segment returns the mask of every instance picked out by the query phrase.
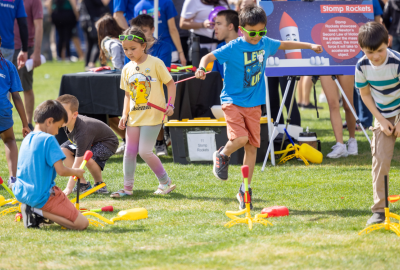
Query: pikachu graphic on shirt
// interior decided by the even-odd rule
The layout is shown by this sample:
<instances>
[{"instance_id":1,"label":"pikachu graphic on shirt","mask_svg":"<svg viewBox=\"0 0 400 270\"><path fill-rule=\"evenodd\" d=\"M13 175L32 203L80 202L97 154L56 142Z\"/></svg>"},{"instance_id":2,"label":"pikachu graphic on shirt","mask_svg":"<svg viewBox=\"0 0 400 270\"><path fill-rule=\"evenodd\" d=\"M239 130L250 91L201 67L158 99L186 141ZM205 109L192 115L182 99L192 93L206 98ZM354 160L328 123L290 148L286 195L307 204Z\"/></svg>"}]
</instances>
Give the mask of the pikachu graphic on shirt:
<instances>
[{"instance_id":1,"label":"pikachu graphic on shirt","mask_svg":"<svg viewBox=\"0 0 400 270\"><path fill-rule=\"evenodd\" d=\"M140 104L147 103L147 98L145 98L149 95L146 92L146 88L143 84L139 83L138 79L136 78L134 82L134 84L136 87L136 93L135 100L136 104Z\"/></svg>"}]
</instances>

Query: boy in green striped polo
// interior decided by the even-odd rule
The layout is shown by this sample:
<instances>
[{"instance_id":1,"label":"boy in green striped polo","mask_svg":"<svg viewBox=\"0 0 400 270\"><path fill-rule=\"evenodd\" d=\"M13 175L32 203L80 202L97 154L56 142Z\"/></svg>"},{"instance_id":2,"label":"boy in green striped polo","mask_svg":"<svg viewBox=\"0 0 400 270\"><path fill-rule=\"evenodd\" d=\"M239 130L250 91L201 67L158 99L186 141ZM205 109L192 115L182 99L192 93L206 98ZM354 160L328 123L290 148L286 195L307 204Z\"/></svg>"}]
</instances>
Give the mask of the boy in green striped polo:
<instances>
[{"instance_id":1,"label":"boy in green striped polo","mask_svg":"<svg viewBox=\"0 0 400 270\"><path fill-rule=\"evenodd\" d=\"M375 22L370 22L360 27L358 38L359 45L365 54L357 63L355 74L356 87L360 89L361 96L366 106L375 117L372 142L371 146L372 154L373 200L374 198L374 204L371 208L373 214L371 218L367 221L367 225L384 222L385 218L384 210L385 206L385 197L384 176L389 174L390 165L393 154L396 138L400 136L400 124L398 120L400 111L400 84L399 80L400 70L400 54L388 48L388 33L383 25Z\"/></svg>"}]
</instances>

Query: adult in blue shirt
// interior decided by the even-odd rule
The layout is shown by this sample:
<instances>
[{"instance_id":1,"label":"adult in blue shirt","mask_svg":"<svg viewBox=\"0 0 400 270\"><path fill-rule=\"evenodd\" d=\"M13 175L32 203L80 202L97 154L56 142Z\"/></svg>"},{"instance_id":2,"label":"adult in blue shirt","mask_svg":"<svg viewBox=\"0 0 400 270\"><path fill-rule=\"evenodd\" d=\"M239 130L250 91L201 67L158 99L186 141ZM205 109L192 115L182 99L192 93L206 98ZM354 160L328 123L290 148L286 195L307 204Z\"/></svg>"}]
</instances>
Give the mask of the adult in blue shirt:
<instances>
[{"instance_id":1,"label":"adult in blue shirt","mask_svg":"<svg viewBox=\"0 0 400 270\"><path fill-rule=\"evenodd\" d=\"M239 18L237 12L232 10L223 10L218 13L215 19L215 27L214 25L215 37L219 40L224 40L217 46L217 50L231 41L236 39L239 37L238 34ZM222 78L224 78L224 70L223 66L218 61L214 61L214 63L212 71L218 71L221 75Z\"/></svg>"},{"instance_id":2,"label":"adult in blue shirt","mask_svg":"<svg viewBox=\"0 0 400 270\"><path fill-rule=\"evenodd\" d=\"M175 22L175 16L177 16L177 12L173 3L171 0L159 0L158 21L158 39L167 43L172 47L172 62L179 62L184 66L186 65L186 59L182 47L181 42L177 28ZM154 17L154 0L142 0L135 6L134 13L135 17L142 14L146 14Z\"/></svg>"},{"instance_id":3,"label":"adult in blue shirt","mask_svg":"<svg viewBox=\"0 0 400 270\"><path fill-rule=\"evenodd\" d=\"M15 0L11 1L7 0L0 0L0 16L1 20L0 35L2 37L2 41L1 50L4 58L12 62L14 51L14 22L16 18L19 28L22 45L22 48L18 56L17 62L18 66L18 70L24 66L28 56L28 38L29 36L28 31L27 16L24 5L22 0Z\"/></svg>"},{"instance_id":4,"label":"adult in blue shirt","mask_svg":"<svg viewBox=\"0 0 400 270\"><path fill-rule=\"evenodd\" d=\"M155 39L153 35L155 29L154 26L154 20L152 16L146 15L140 15L130 21L131 26L135 26L141 29L144 33L146 37L147 43L147 53L153 56L157 57L162 60L167 67L171 67L171 46L167 43L163 41ZM131 60L125 56L124 64L126 64Z\"/></svg>"},{"instance_id":5,"label":"adult in blue shirt","mask_svg":"<svg viewBox=\"0 0 400 270\"><path fill-rule=\"evenodd\" d=\"M134 9L139 0L114 0L113 5L113 12L114 12L113 16L121 28L126 29L129 27L128 24L129 21L134 18Z\"/></svg>"}]
</instances>

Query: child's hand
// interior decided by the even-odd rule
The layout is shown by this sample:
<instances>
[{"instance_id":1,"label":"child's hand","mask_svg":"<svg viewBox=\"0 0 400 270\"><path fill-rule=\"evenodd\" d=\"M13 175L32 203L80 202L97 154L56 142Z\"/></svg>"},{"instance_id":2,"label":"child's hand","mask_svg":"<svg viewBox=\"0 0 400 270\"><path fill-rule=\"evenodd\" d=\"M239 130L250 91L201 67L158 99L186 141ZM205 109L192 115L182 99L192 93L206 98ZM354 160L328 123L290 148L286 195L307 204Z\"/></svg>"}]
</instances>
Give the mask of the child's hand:
<instances>
[{"instance_id":1,"label":"child's hand","mask_svg":"<svg viewBox=\"0 0 400 270\"><path fill-rule=\"evenodd\" d=\"M390 136L391 136L394 130L394 126L386 119L384 119L378 122L380 122L380 128L382 132L384 132L385 135ZM399 130L400 132L400 129Z\"/></svg>"},{"instance_id":2,"label":"child's hand","mask_svg":"<svg viewBox=\"0 0 400 270\"><path fill-rule=\"evenodd\" d=\"M318 54L323 52L323 49L321 45L313 44L312 43L311 50L312 50L317 53L318 53Z\"/></svg>"},{"instance_id":3,"label":"child's hand","mask_svg":"<svg viewBox=\"0 0 400 270\"><path fill-rule=\"evenodd\" d=\"M22 132L23 137L25 138L31 131L29 127L27 126L25 127L23 127Z\"/></svg>"},{"instance_id":4,"label":"child's hand","mask_svg":"<svg viewBox=\"0 0 400 270\"><path fill-rule=\"evenodd\" d=\"M77 168L72 169L74 170L74 176L76 176L78 178L83 178L84 172L85 174L85 170L83 169Z\"/></svg>"},{"instance_id":5,"label":"child's hand","mask_svg":"<svg viewBox=\"0 0 400 270\"><path fill-rule=\"evenodd\" d=\"M71 194L72 193L72 189L66 188L63 190L63 193L67 196Z\"/></svg>"},{"instance_id":6,"label":"child's hand","mask_svg":"<svg viewBox=\"0 0 400 270\"><path fill-rule=\"evenodd\" d=\"M206 73L203 71L205 70L197 69L195 75L197 79L205 80L206 76Z\"/></svg>"},{"instance_id":7,"label":"child's hand","mask_svg":"<svg viewBox=\"0 0 400 270\"><path fill-rule=\"evenodd\" d=\"M168 106L166 112L164 114L168 116L172 116L174 112L174 109L170 106Z\"/></svg>"},{"instance_id":8,"label":"child's hand","mask_svg":"<svg viewBox=\"0 0 400 270\"><path fill-rule=\"evenodd\" d=\"M399 124L398 122L394 128L394 134L396 137L400 137L400 121Z\"/></svg>"},{"instance_id":9,"label":"child's hand","mask_svg":"<svg viewBox=\"0 0 400 270\"><path fill-rule=\"evenodd\" d=\"M125 130L126 126L127 118L126 116L122 116L120 120L119 125L118 124L119 129L124 130Z\"/></svg>"}]
</instances>

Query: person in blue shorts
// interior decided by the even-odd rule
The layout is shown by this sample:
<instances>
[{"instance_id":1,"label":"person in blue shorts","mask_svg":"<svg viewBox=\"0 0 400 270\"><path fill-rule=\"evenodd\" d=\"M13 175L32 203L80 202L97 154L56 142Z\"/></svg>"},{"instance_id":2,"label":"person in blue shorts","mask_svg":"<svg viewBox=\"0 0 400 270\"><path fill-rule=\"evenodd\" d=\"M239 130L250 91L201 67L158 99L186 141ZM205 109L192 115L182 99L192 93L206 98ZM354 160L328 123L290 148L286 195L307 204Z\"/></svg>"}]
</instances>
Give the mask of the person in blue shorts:
<instances>
[{"instance_id":1,"label":"person in blue shorts","mask_svg":"<svg viewBox=\"0 0 400 270\"><path fill-rule=\"evenodd\" d=\"M22 100L18 92L24 91L16 68L11 62L3 57L1 50L0 51L0 137L4 143L7 163L10 177L7 184L11 187L15 183L16 179L18 156L18 149L14 135L13 126L12 105L8 98L9 93L10 93L16 108L20 116L23 126L22 133L24 138L30 131L30 128L28 127L28 123ZM2 43L2 39L0 35L0 48Z\"/></svg>"}]
</instances>

